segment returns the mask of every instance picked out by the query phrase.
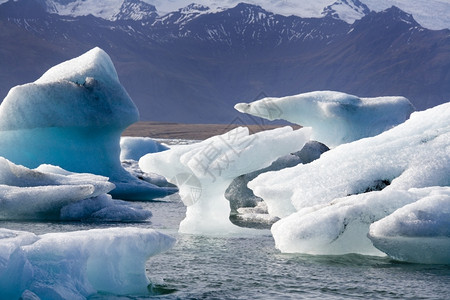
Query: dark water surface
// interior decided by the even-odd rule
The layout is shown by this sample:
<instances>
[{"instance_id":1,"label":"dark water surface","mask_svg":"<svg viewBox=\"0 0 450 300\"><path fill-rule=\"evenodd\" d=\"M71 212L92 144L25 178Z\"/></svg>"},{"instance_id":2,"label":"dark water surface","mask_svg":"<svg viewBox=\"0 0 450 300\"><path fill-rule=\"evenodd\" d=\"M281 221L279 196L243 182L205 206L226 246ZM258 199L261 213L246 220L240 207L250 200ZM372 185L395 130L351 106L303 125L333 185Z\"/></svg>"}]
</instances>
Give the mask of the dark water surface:
<instances>
[{"instance_id":1,"label":"dark water surface","mask_svg":"<svg viewBox=\"0 0 450 300\"><path fill-rule=\"evenodd\" d=\"M148 276L152 282L148 295L120 296L101 294L94 295L89 299L450 299L450 266L409 264L396 262L384 257L361 256L353 254L341 256L321 256L282 254L275 248L273 239L268 230L259 236L244 238L233 237L219 238L177 234L178 223L184 218L185 207L175 196L166 202L142 203L154 213L150 223L127 224L95 223L58 223L0 222L0 227L34 232L38 234L49 232L66 231L118 226L133 226L154 228L177 238L177 244L168 252L152 257L148 262L146 267Z\"/></svg>"}]
</instances>

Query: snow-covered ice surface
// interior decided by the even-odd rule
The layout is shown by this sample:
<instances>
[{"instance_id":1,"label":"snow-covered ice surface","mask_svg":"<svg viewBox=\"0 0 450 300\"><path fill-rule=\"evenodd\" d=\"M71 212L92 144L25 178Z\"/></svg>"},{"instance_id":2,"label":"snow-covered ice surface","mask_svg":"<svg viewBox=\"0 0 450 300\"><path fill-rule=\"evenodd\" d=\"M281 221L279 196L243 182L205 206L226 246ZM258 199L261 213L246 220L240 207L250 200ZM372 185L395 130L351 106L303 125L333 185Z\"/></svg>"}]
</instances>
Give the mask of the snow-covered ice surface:
<instances>
[{"instance_id":1,"label":"snow-covered ice surface","mask_svg":"<svg viewBox=\"0 0 450 300\"><path fill-rule=\"evenodd\" d=\"M374 136L405 121L414 110L412 104L405 97L391 97L361 98L340 92L328 91L318 91L278 98L269 97L249 103L239 103L234 106L238 111L271 120L282 119L304 126L309 126L313 128L312 139L319 141L330 147L334 147L344 143L348 143L366 137Z\"/></svg>"},{"instance_id":2,"label":"snow-covered ice surface","mask_svg":"<svg viewBox=\"0 0 450 300\"><path fill-rule=\"evenodd\" d=\"M85 299L90 295L99 292L111 293L117 295L148 294L149 281L146 275L146 262L150 256L154 256L171 248L176 241L172 238L151 229L133 228L124 228L94 229L93 230L44 234L39 236L29 232L0 229L0 288L2 299L17 299L21 297L25 299Z\"/></svg>"},{"instance_id":3,"label":"snow-covered ice surface","mask_svg":"<svg viewBox=\"0 0 450 300\"><path fill-rule=\"evenodd\" d=\"M106 177L90 174L72 173L55 166L43 165L33 170L13 163L0 156L0 219L15 220L87 220L110 221L144 221L150 217L151 213L138 205L111 199L111 196L106 194L114 188L114 184L110 183Z\"/></svg>"},{"instance_id":4,"label":"snow-covered ice surface","mask_svg":"<svg viewBox=\"0 0 450 300\"><path fill-rule=\"evenodd\" d=\"M450 264L450 187L442 187L440 188L431 188L429 195L423 195L421 199L415 202L400 208L390 215L374 223L370 226L369 237L375 247L388 254L389 256L398 260L417 263L444 264Z\"/></svg>"},{"instance_id":5,"label":"snow-covered ice surface","mask_svg":"<svg viewBox=\"0 0 450 300\"><path fill-rule=\"evenodd\" d=\"M349 253L356 253L368 255L383 255L383 253L376 249L368 238L369 227L372 223L381 219L406 205L417 201L424 197L448 190L448 187L428 188L404 190L385 190L338 198L327 204L305 208L282 219L272 226L272 232L278 249L287 253L298 253L337 255Z\"/></svg>"},{"instance_id":6,"label":"snow-covered ice surface","mask_svg":"<svg viewBox=\"0 0 450 300\"><path fill-rule=\"evenodd\" d=\"M354 236L364 237L368 232L368 228L371 223L383 218L403 206L418 200L413 189L450 186L450 102L425 111L413 113L410 119L394 128L377 136L342 145L323 154L321 158L311 163L261 175L249 183L249 187L266 202L270 214L284 219L275 224L272 231L278 247L283 251L290 252L325 253L373 253L374 249L368 240L363 238L359 244L353 239L351 244L348 239Z\"/></svg>"},{"instance_id":7,"label":"snow-covered ice surface","mask_svg":"<svg viewBox=\"0 0 450 300\"><path fill-rule=\"evenodd\" d=\"M224 198L225 191L235 177L266 167L279 157L302 148L309 139L310 129L306 128L293 131L291 127L285 127L250 135L247 127L239 127L221 135L212 137L199 143L188 145L181 145L166 151L145 155L139 162L141 169L147 172L152 172L160 174L166 177L168 181L178 186L181 198L187 207L186 217L180 224L180 232L198 234L224 235L243 232L245 230L232 224L229 219L230 213L230 202Z\"/></svg>"},{"instance_id":8,"label":"snow-covered ice surface","mask_svg":"<svg viewBox=\"0 0 450 300\"><path fill-rule=\"evenodd\" d=\"M42 164L52 164L73 172L97 174L108 177L117 187L110 193L117 198L131 200L146 200L168 195L165 189L135 178L123 169L120 162L120 136L123 130L139 118L137 109L120 82L110 57L101 48L95 48L80 56L62 63L50 69L35 82L12 88L0 106L0 155L14 162L34 169ZM19 152L18 149L27 149Z\"/></svg>"}]
</instances>

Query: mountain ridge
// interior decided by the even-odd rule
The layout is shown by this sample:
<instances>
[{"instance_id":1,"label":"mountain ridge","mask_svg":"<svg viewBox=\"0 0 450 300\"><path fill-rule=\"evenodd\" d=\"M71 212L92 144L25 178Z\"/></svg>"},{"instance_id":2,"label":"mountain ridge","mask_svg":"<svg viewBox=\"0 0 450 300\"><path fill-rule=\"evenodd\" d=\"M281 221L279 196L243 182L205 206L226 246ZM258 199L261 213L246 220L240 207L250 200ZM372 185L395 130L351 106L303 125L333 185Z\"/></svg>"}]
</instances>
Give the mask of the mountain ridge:
<instances>
[{"instance_id":1,"label":"mountain ridge","mask_svg":"<svg viewBox=\"0 0 450 300\"><path fill-rule=\"evenodd\" d=\"M13 85L33 81L54 64L79 55L95 46L99 46L112 56L122 83L140 109L142 120L166 121L192 123L226 123L242 117L232 109L235 103L254 100L259 96L283 96L315 90L337 90L361 96L402 95L410 98L419 110L450 100L450 56L450 30L432 31L421 27L413 17L397 8L391 8L383 12L372 12L352 25L331 16L315 18L286 17L269 12L258 6L241 4L229 9L205 14L205 7L193 7L161 22L150 18L145 21L128 18L111 21L93 16L73 17L34 11L38 16L20 16L20 5L32 0L20 0L7 5L0 5L0 38L5 41L0 47L0 91L2 99ZM187 19L184 15L196 14Z\"/></svg>"}]
</instances>

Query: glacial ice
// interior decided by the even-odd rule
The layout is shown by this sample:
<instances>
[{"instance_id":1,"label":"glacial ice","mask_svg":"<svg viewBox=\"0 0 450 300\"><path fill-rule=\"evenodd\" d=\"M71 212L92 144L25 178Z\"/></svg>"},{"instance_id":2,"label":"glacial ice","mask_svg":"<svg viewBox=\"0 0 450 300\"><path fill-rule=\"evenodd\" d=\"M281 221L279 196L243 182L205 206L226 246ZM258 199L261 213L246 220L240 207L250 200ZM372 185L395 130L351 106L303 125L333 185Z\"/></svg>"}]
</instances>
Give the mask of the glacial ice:
<instances>
[{"instance_id":1,"label":"glacial ice","mask_svg":"<svg viewBox=\"0 0 450 300\"><path fill-rule=\"evenodd\" d=\"M425 195L418 201L400 208L388 216L372 224L368 235L374 246L387 254L391 257L398 260L416 263L443 264L450 264L450 187L433 188L429 195Z\"/></svg>"},{"instance_id":2,"label":"glacial ice","mask_svg":"<svg viewBox=\"0 0 450 300\"><path fill-rule=\"evenodd\" d=\"M249 183L249 187L268 204L270 213L279 217L284 217L303 208L321 204L326 204L335 199L354 194L358 194L374 190L385 188L389 190L404 190L432 186L450 186L450 180L450 145L450 102L425 111L413 113L410 119L394 128L377 136L356 141L352 143L342 145L324 153L319 159L311 163L261 175ZM294 208L286 211L279 199L285 199Z\"/></svg>"},{"instance_id":3,"label":"glacial ice","mask_svg":"<svg viewBox=\"0 0 450 300\"><path fill-rule=\"evenodd\" d=\"M282 119L304 126L309 126L313 128L311 139L324 143L331 148L344 143L348 143L362 138L374 136L407 120L414 109L409 100L403 97L391 97L361 98L340 92L328 91L317 91L297 95L278 98L269 97L249 103L239 103L234 106L238 111L271 120Z\"/></svg>"},{"instance_id":4,"label":"glacial ice","mask_svg":"<svg viewBox=\"0 0 450 300\"><path fill-rule=\"evenodd\" d=\"M279 157L302 148L309 139L310 128L305 128L293 131L291 127L285 127L250 135L247 127L239 127L221 135L212 137L199 143L188 145L181 145L166 151L146 155L140 159L139 164L143 171L157 173L166 177L168 181L178 186L181 199L187 207L186 218L181 222L179 230L184 233L200 234L223 235L238 233L244 230L232 224L229 219L230 213L230 203L224 197L225 191L235 177L266 167Z\"/></svg>"},{"instance_id":5,"label":"glacial ice","mask_svg":"<svg viewBox=\"0 0 450 300\"><path fill-rule=\"evenodd\" d=\"M267 205L269 214L283 219L273 225L272 230L278 249L288 252L302 252L323 254L357 252L367 254L378 254L366 237L370 224L385 217L405 205L420 200L414 195L431 187L450 187L450 102L425 111L413 113L406 122L376 136L341 145L325 153L317 160L309 164L301 165L279 171L262 174L248 184L257 196L263 198Z\"/></svg>"},{"instance_id":6,"label":"glacial ice","mask_svg":"<svg viewBox=\"0 0 450 300\"><path fill-rule=\"evenodd\" d=\"M154 153L164 151L170 148L150 138L144 137L131 137L125 136L127 137L121 137L120 142L120 146L121 150L120 155L120 161L128 160L132 160L137 161L143 156L149 153Z\"/></svg>"},{"instance_id":7,"label":"glacial ice","mask_svg":"<svg viewBox=\"0 0 450 300\"><path fill-rule=\"evenodd\" d=\"M151 215L150 211L143 210L140 206L113 199L107 193L114 188L114 184L110 183L106 177L90 174L72 173L55 166L43 165L33 170L13 163L4 158L0 157L0 219L17 220L84 220L121 221L142 221L148 219Z\"/></svg>"},{"instance_id":8,"label":"glacial ice","mask_svg":"<svg viewBox=\"0 0 450 300\"><path fill-rule=\"evenodd\" d=\"M356 253L370 255L382 255L384 254L375 248L367 236L371 224L383 218L404 206L415 202L425 197L444 191L449 191L448 187L430 187L429 188L402 190L384 190L338 198L329 203L305 208L282 219L273 225L271 230L274 237L277 248L286 253L332 254L336 255L348 253Z\"/></svg>"},{"instance_id":9,"label":"glacial ice","mask_svg":"<svg viewBox=\"0 0 450 300\"><path fill-rule=\"evenodd\" d=\"M121 137L120 142L121 151L120 156L122 167L133 176L141 181L145 181L154 186L160 187L162 193L157 194L160 198L177 192L178 190L175 186L167 182L167 180L161 175L154 173L146 173L141 170L138 163L139 159L146 154L164 151L169 149L168 147L150 138L142 137Z\"/></svg>"},{"instance_id":10,"label":"glacial ice","mask_svg":"<svg viewBox=\"0 0 450 300\"><path fill-rule=\"evenodd\" d=\"M137 109L120 82L110 57L101 48L95 48L82 55L53 67L34 82L12 88L0 106L0 155L15 163L34 168L42 164L56 165L73 172L91 173L108 177L117 187L110 193L117 198L135 200L145 200L166 194L165 189L137 179L123 169L120 162L120 136L123 130L139 118Z\"/></svg>"},{"instance_id":11,"label":"glacial ice","mask_svg":"<svg viewBox=\"0 0 450 300\"><path fill-rule=\"evenodd\" d=\"M54 233L50 233L38 236L30 232L14 231L6 229L0 229L0 292L2 299L18 299L22 297L28 299L84 299L97 292L104 292L118 295L125 294L148 294L147 288L149 281L146 275L145 265L148 258L171 248L174 244L174 239L151 229L125 228L110 228L82 231Z\"/></svg>"}]
</instances>

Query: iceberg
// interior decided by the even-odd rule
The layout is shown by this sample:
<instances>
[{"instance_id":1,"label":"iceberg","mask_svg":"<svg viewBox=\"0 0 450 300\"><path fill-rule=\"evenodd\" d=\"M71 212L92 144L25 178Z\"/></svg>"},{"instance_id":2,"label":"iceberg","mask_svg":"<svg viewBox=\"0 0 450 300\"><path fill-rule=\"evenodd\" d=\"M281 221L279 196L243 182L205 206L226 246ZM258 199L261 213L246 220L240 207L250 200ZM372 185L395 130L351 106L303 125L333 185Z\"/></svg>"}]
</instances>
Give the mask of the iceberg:
<instances>
[{"instance_id":1,"label":"iceberg","mask_svg":"<svg viewBox=\"0 0 450 300\"><path fill-rule=\"evenodd\" d=\"M120 155L120 161L128 160L132 160L137 161L143 156L149 153L154 153L164 151L170 148L150 138L144 137L131 137L125 136L127 137L121 137L120 142L120 146L121 150Z\"/></svg>"},{"instance_id":2,"label":"iceberg","mask_svg":"<svg viewBox=\"0 0 450 300\"><path fill-rule=\"evenodd\" d=\"M218 235L237 234L245 230L232 224L229 219L231 210L229 201L225 199L224 194L227 188L236 177L268 166L279 157L298 150L309 140L310 128L305 128L293 131L291 127L285 127L250 135L247 127L239 127L221 135L212 137L196 144L181 145L166 151L146 155L140 159L139 164L143 171L157 173L166 177L168 181L178 186L181 199L187 207L186 218L181 222L179 231L185 233Z\"/></svg>"},{"instance_id":3,"label":"iceberg","mask_svg":"<svg viewBox=\"0 0 450 300\"><path fill-rule=\"evenodd\" d=\"M368 236L373 243L375 247L386 253L392 258L397 260L415 263L440 264L450 264L450 187L435 188L433 192L417 201L400 208L388 216L372 224Z\"/></svg>"},{"instance_id":4,"label":"iceberg","mask_svg":"<svg viewBox=\"0 0 450 300\"><path fill-rule=\"evenodd\" d=\"M128 294L149 294L147 287L149 283L146 273L146 262L150 256L154 256L171 248L174 244L174 239L151 229L125 228L110 228L71 232L51 233L38 236L30 232L14 231L6 229L0 229L0 290L3 298L8 299L84 299L97 292L103 292L117 295Z\"/></svg>"},{"instance_id":5,"label":"iceberg","mask_svg":"<svg viewBox=\"0 0 450 300\"><path fill-rule=\"evenodd\" d=\"M378 250L367 236L371 224L384 218L402 207L434 194L450 191L448 187L432 187L419 189L401 190L390 190L377 191L335 199L330 203L302 209L282 219L273 225L271 230L275 240L276 247L284 253L302 253L315 254L338 255L350 253L357 253L367 255L384 255L382 248Z\"/></svg>"},{"instance_id":6,"label":"iceberg","mask_svg":"<svg viewBox=\"0 0 450 300\"><path fill-rule=\"evenodd\" d=\"M433 186L450 186L450 180L450 149L450 102L425 111L413 113L409 120L377 136L356 141L348 144L344 144L322 154L320 158L308 164L300 165L279 171L262 174L248 184L256 195L264 199L271 214L279 217L283 217L307 207L328 203L335 199L361 193L384 189L391 190L405 190Z\"/></svg>"},{"instance_id":7,"label":"iceberg","mask_svg":"<svg viewBox=\"0 0 450 300\"><path fill-rule=\"evenodd\" d=\"M108 177L116 186L110 193L117 198L133 200L145 200L166 194L164 189L136 179L123 169L120 162L120 135L125 128L139 119L138 110L120 83L111 59L101 48L95 48L80 56L62 63L50 69L34 82L12 88L0 106L0 155L15 163L31 168L35 168L42 164L51 164L73 172L82 173L91 173Z\"/></svg>"},{"instance_id":8,"label":"iceberg","mask_svg":"<svg viewBox=\"0 0 450 300\"><path fill-rule=\"evenodd\" d=\"M271 120L283 119L296 124L313 128L311 139L316 140L330 147L335 147L341 144L348 143L362 138L374 136L399 124L404 122L415 109L408 99L399 96L389 97L361 98L341 92L329 91L317 91L297 95L278 98L269 97L249 103L239 103L235 105L235 109L241 112Z\"/></svg>"},{"instance_id":9,"label":"iceberg","mask_svg":"<svg viewBox=\"0 0 450 300\"><path fill-rule=\"evenodd\" d=\"M169 149L168 147L150 138L142 137L121 137L120 142L121 151L120 154L120 158L122 166L126 171L139 180L147 182L152 185L160 188L162 193L158 193L158 197L162 197L170 195L177 192L179 190L175 186L171 184L161 175L154 173L147 173L142 171L139 166L138 162L141 157L147 154L161 152Z\"/></svg>"},{"instance_id":10,"label":"iceberg","mask_svg":"<svg viewBox=\"0 0 450 300\"><path fill-rule=\"evenodd\" d=\"M143 209L138 205L128 203L118 200L113 200L107 193L114 189L114 184L110 183L106 177L90 174L84 174L69 172L59 167L48 165L42 165L33 170L13 163L4 158L0 157L0 219L15 220L88 220L115 221L144 221L150 217L151 213Z\"/></svg>"},{"instance_id":11,"label":"iceberg","mask_svg":"<svg viewBox=\"0 0 450 300\"><path fill-rule=\"evenodd\" d=\"M408 121L376 136L341 145L321 155L319 159L307 164L259 175L247 185L266 202L269 214L282 219L271 227L277 246L282 252L300 252L330 254L355 252L365 254L374 254L381 253L372 246L370 240L365 237L368 233L370 224L382 219L402 207L428 197L428 187L450 187L450 111L450 102L425 111L413 113ZM372 241L376 238L375 232Z\"/></svg>"}]
</instances>

